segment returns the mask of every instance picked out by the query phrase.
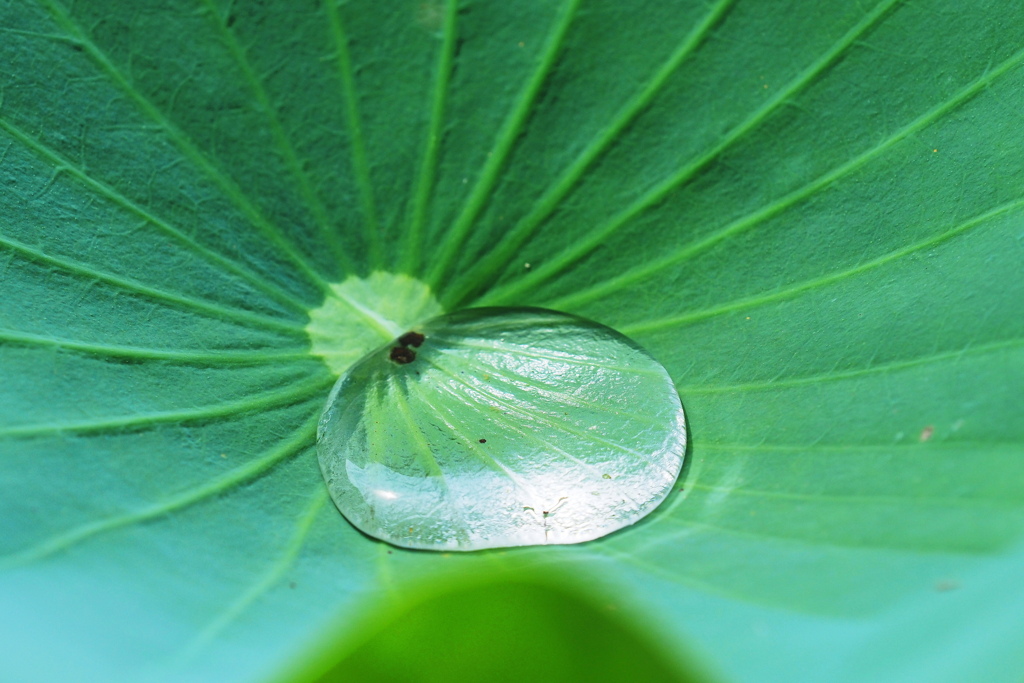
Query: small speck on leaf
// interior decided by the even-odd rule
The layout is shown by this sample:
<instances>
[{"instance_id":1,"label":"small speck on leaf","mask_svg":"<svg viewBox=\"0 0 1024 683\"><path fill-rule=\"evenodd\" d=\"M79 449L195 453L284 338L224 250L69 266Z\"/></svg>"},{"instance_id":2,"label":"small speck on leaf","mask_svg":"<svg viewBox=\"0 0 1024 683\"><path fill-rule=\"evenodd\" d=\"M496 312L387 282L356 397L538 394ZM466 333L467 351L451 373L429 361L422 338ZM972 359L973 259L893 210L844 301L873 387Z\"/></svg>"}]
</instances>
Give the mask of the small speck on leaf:
<instances>
[{"instance_id":1,"label":"small speck on leaf","mask_svg":"<svg viewBox=\"0 0 1024 683\"><path fill-rule=\"evenodd\" d=\"M919 438L921 442L926 442L931 439L934 433L934 426L929 425L924 428L921 433Z\"/></svg>"},{"instance_id":2,"label":"small speck on leaf","mask_svg":"<svg viewBox=\"0 0 1024 683\"><path fill-rule=\"evenodd\" d=\"M481 438L480 440L479 438L479 443L482 443L480 444L486 443L487 440L483 438Z\"/></svg>"}]
</instances>

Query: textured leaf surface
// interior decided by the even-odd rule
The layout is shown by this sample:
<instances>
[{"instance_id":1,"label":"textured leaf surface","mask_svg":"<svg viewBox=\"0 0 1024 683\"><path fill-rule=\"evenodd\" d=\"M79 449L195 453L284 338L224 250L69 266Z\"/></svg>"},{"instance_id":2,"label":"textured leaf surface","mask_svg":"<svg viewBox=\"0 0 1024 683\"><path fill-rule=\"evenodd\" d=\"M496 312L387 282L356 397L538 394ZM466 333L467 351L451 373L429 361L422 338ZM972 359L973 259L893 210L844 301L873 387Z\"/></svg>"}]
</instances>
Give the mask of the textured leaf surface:
<instances>
[{"instance_id":1,"label":"textured leaf surface","mask_svg":"<svg viewBox=\"0 0 1024 683\"><path fill-rule=\"evenodd\" d=\"M250 680L289 663L335 617L369 596L402 596L404 581L439 574L554 567L611 589L669 639L691 639L736 680L885 680L1019 677L1024 658L1008 633L1020 633L1024 518L1024 395L1024 5L1006 0L852 3L714 2L294 2L0 0L0 407L0 677L15 680ZM680 492L641 525L592 544L447 557L388 549L351 529L326 498L313 447L316 420L335 375L312 349L304 327L333 284L378 270L404 271L429 283L445 311L469 305L535 305L578 313L631 335L669 369L688 413L692 448Z\"/></svg>"}]
</instances>

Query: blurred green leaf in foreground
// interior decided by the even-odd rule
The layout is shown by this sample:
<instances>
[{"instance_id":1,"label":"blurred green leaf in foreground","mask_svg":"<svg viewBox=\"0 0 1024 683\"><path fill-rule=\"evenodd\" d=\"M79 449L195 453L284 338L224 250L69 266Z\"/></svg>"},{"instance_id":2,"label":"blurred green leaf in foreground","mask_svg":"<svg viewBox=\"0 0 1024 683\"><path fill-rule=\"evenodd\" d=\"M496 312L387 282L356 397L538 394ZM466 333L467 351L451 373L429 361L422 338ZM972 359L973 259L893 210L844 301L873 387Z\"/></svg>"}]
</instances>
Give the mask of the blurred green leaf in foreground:
<instances>
[{"instance_id":1,"label":"blurred green leaf in foreground","mask_svg":"<svg viewBox=\"0 0 1024 683\"><path fill-rule=\"evenodd\" d=\"M514 580L491 582L470 581L468 585L425 588L420 601L405 608L387 610L364 621L359 630L366 635L350 651L325 650L320 657L312 656L310 670L323 669L333 661L341 661L315 678L323 683L336 681L441 682L452 681L638 681L707 682L715 679L686 660L688 653L668 653L623 616L616 605L585 600L567 587L545 582Z\"/></svg>"}]
</instances>

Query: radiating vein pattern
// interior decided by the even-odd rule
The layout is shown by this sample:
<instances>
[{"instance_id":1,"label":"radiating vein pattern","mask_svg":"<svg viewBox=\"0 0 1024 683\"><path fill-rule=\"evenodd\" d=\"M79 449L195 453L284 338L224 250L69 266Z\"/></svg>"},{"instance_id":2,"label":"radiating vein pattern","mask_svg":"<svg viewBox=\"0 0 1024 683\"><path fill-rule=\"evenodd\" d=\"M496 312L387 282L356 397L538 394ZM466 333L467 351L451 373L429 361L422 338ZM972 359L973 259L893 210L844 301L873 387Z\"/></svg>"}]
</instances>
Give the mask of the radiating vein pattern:
<instances>
[{"instance_id":1,"label":"radiating vein pattern","mask_svg":"<svg viewBox=\"0 0 1024 683\"><path fill-rule=\"evenodd\" d=\"M67 433L98 433L125 430L144 429L160 423L185 424L219 419L247 412L254 412L282 405L289 405L315 395L326 388L331 378L321 375L315 379L295 386L246 397L242 399L213 405L155 412L143 412L124 416L102 417L86 420L71 420L37 424L17 424L9 426L0 426L0 439L16 437L24 438Z\"/></svg>"},{"instance_id":2,"label":"radiating vein pattern","mask_svg":"<svg viewBox=\"0 0 1024 683\"><path fill-rule=\"evenodd\" d=\"M237 63L260 108L268 116L268 123L274 142L283 158L289 174L293 179L304 202L309 209L319 230L323 243L327 245L333 258L338 260L345 268L344 275L354 268L348 254L344 252L339 236L328 216L326 208L314 188L304 166L287 134L263 84L255 72L245 51L227 25L228 18L219 13L213 0L203 0L206 7L230 53Z\"/></svg>"},{"instance_id":3,"label":"radiating vein pattern","mask_svg":"<svg viewBox=\"0 0 1024 683\"><path fill-rule=\"evenodd\" d=\"M165 302L176 307L210 316L235 320L248 324L278 330L300 332L302 328L296 324L266 315L227 307L145 285L130 278L98 270L69 258L56 257L16 240L0 237L0 249L7 249L27 259L60 269L79 277L86 281L98 281L150 299Z\"/></svg>"},{"instance_id":4,"label":"radiating vein pattern","mask_svg":"<svg viewBox=\"0 0 1024 683\"><path fill-rule=\"evenodd\" d=\"M462 246L475 221L498 182L510 151L517 140L539 94L559 54L581 0L566 0L541 54L539 62L498 134L493 150L487 154L487 160L463 209L446 233L435 261L428 267L428 284L435 286L447 275L449 266Z\"/></svg>"},{"instance_id":5,"label":"radiating vein pattern","mask_svg":"<svg viewBox=\"0 0 1024 683\"><path fill-rule=\"evenodd\" d=\"M629 101L601 133L570 166L560 175L537 201L536 206L478 263L461 276L460 281L470 282L449 296L455 304L463 301L474 285L478 290L486 285L491 273L506 263L576 184L587 170L628 125L647 107L671 75L700 44L728 9L733 0L719 0L656 72L634 98Z\"/></svg>"},{"instance_id":6,"label":"radiating vein pattern","mask_svg":"<svg viewBox=\"0 0 1024 683\"><path fill-rule=\"evenodd\" d=\"M859 265L855 267L798 283L782 289L722 304L716 307L692 312L670 318L651 320L623 327L622 332L633 334L672 327L738 311L748 311L762 305L795 297L803 292L823 288L831 284L857 275L871 269L881 267L925 249L936 246L986 222L1001 218L1004 214L1024 212L1024 198L1019 198L957 224L944 232Z\"/></svg>"},{"instance_id":7,"label":"radiating vein pattern","mask_svg":"<svg viewBox=\"0 0 1024 683\"><path fill-rule=\"evenodd\" d=\"M158 105L140 85L140 81L125 74L116 62L119 56L130 61L130 54L113 56L104 51L100 42L83 30L82 25L94 20L87 15L94 9L84 3L73 8L86 15L76 17L54 0L40 0L42 4L51 12L59 30L65 32L68 43L81 49L98 65L105 78L122 91L128 102L139 110L156 125L181 152L185 158L213 183L242 216L268 240L270 248L275 249L313 284L318 287L323 286L323 278L310 262L310 258L295 246L295 235L284 232L276 223L271 222L249 196L242 191L236 181L230 177L204 153L197 142L167 113L166 108L173 108L181 93L179 88L171 93L160 93L161 98L171 94L171 100ZM141 32L158 28L140 21L135 28Z\"/></svg>"},{"instance_id":8,"label":"radiating vein pattern","mask_svg":"<svg viewBox=\"0 0 1024 683\"><path fill-rule=\"evenodd\" d=\"M186 662L194 657L204 648L210 646L221 632L227 628L242 615L247 608L279 584L288 570L293 566L308 539L312 525L328 500L327 492L317 483L295 524L294 533L262 576L250 586L233 602L213 620L207 624L179 655L178 659Z\"/></svg>"},{"instance_id":9,"label":"radiating vein pattern","mask_svg":"<svg viewBox=\"0 0 1024 683\"><path fill-rule=\"evenodd\" d=\"M533 282L539 281L567 267L606 241L610 235L648 208L660 202L665 196L693 178L700 171L714 160L736 140L746 135L780 107L784 102L812 82L850 47L863 33L870 29L898 0L884 0L860 22L845 34L824 54L745 120L723 136L715 146L662 181L604 224L591 231L586 240L557 255L542 267L530 273L528 278ZM501 289L490 297L491 301L501 301Z\"/></svg>"},{"instance_id":10,"label":"radiating vein pattern","mask_svg":"<svg viewBox=\"0 0 1024 683\"><path fill-rule=\"evenodd\" d=\"M19 550L7 556L0 557L0 567L19 565L39 560L70 547L98 534L164 516L212 497L228 493L234 488L261 475L281 461L311 446L315 422L310 418L303 427L274 447L238 468L165 498L153 502L141 508L80 525L73 529L63 531L29 548Z\"/></svg>"},{"instance_id":11,"label":"radiating vein pattern","mask_svg":"<svg viewBox=\"0 0 1024 683\"><path fill-rule=\"evenodd\" d=\"M361 600L456 565L472 572L565 569L633 597L719 662L730 680L807 679L797 663L826 651L837 681L871 678L847 663L860 659L918 672L935 624L998 624L972 597L954 619L934 618L953 583L973 591L1010 565L1003 552L1023 537L1024 235L1024 3L978 0L967 13L955 0L771 3L748 0L609 0L236 2L231 0L0 0L0 602L1 680L252 680L286 668L301 643ZM563 344L565 315L534 310L503 317L478 308L494 304L565 309L628 334L646 349L573 316L585 339ZM459 557L402 552L401 546L458 549L528 543L548 546ZM347 372L320 427L349 435L316 454L315 429L332 382ZM651 396L681 396L692 438L680 478L684 429ZM323 497L326 473L336 505L361 529L392 543L376 544L347 523ZM778 644L777 654L735 623L763 623ZM553 547L620 528L650 512L640 525L591 543ZM427 333L422 347L387 342L411 330ZM825 623L844 638L800 635ZM1019 671L1020 647L1011 658L984 657Z\"/></svg>"},{"instance_id":12,"label":"radiating vein pattern","mask_svg":"<svg viewBox=\"0 0 1024 683\"><path fill-rule=\"evenodd\" d=\"M259 289L289 306L304 311L306 307L296 297L271 283L249 269L199 243L195 238L151 213L116 190L89 175L86 170L73 164L50 148L6 120L0 117L0 126L18 142L40 155L53 167L50 185L57 174L64 173L71 175L99 195L130 212L181 242L189 249L234 275L240 276Z\"/></svg>"},{"instance_id":13,"label":"radiating vein pattern","mask_svg":"<svg viewBox=\"0 0 1024 683\"><path fill-rule=\"evenodd\" d=\"M971 98L1000 76L1020 66L1024 61L1024 49L984 74L935 108L925 113L881 142L802 187L772 203L728 225L705 239L649 264L637 268L595 288L566 297L554 303L571 306L575 303L599 298L603 294L624 288L628 283L648 277L673 265L691 258L737 233L753 228L793 205L827 188L845 175L854 172L904 139L928 127L941 117Z\"/></svg>"},{"instance_id":14,"label":"radiating vein pattern","mask_svg":"<svg viewBox=\"0 0 1024 683\"><path fill-rule=\"evenodd\" d=\"M127 362L158 361L202 366L231 365L256 365L274 362L303 361L309 358L308 348L301 347L291 350L210 351L203 349L165 349L118 345L89 343L59 338L0 329L0 341L13 345L44 348L93 356L119 359Z\"/></svg>"},{"instance_id":15,"label":"radiating vein pattern","mask_svg":"<svg viewBox=\"0 0 1024 683\"><path fill-rule=\"evenodd\" d=\"M427 210L434 187L437 170L438 157L442 142L447 99L457 40L457 26L458 0L446 0L443 27L443 39L437 62L430 108L430 124L411 199L410 215L403 252L397 255L401 270L407 272L422 267L423 232L427 218Z\"/></svg>"}]
</instances>

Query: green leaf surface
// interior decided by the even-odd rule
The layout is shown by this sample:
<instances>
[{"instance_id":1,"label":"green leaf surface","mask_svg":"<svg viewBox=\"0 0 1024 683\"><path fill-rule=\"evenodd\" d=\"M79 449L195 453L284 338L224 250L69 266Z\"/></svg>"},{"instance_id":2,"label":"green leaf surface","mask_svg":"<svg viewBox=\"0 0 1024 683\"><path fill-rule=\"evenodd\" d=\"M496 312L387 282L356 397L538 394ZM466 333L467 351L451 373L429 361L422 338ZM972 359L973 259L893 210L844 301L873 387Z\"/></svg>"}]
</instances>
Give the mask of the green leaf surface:
<instances>
[{"instance_id":1,"label":"green leaf surface","mask_svg":"<svg viewBox=\"0 0 1024 683\"><path fill-rule=\"evenodd\" d=\"M691 642L734 680L1016 680L1023 669L1020 573L1024 560L1024 134L1024 4L1006 1L843 2L524 0L509 2L132 0L0 0L0 678L7 680L253 680L292 666L307 645L367 600L410 600L410 579L544 569L610 590L669 642ZM576 313L629 334L669 369L688 414L690 450L679 490L643 523L593 543L447 556L391 549L354 531L330 503L315 459L315 424L338 370L306 331L311 319L351 276L403 272L427 283L443 310L486 305L539 306Z\"/></svg>"}]
</instances>

